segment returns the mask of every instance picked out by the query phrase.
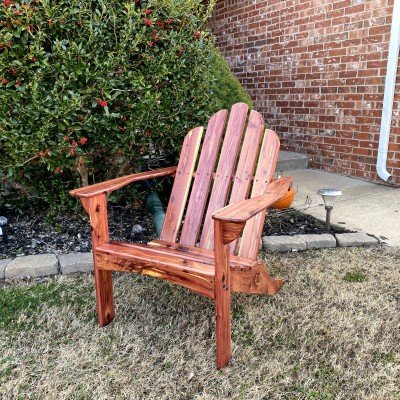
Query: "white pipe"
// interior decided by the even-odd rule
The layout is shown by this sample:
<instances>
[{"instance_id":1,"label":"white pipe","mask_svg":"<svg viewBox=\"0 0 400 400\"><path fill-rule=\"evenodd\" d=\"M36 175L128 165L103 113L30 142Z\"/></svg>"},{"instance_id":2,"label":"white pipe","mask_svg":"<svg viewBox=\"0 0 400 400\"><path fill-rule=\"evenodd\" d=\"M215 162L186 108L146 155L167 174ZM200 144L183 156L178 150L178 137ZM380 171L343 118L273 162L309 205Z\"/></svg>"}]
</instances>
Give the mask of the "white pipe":
<instances>
[{"instance_id":1,"label":"white pipe","mask_svg":"<svg viewBox=\"0 0 400 400\"><path fill-rule=\"evenodd\" d=\"M387 170L387 157L390 133L392 114L394 94L397 72L400 42L400 0L394 0L389 48L384 94L382 113L381 124L379 138L378 156L376 166L377 172L380 178L387 181L391 178L391 174Z\"/></svg>"}]
</instances>

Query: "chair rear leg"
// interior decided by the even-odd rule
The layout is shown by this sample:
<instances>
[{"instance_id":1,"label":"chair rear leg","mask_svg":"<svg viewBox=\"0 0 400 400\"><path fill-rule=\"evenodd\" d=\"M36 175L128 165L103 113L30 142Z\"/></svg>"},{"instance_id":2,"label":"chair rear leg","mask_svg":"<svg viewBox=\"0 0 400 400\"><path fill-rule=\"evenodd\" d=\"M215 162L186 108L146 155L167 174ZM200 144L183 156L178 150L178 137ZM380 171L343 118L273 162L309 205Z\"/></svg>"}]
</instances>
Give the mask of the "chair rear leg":
<instances>
[{"instance_id":1,"label":"chair rear leg","mask_svg":"<svg viewBox=\"0 0 400 400\"><path fill-rule=\"evenodd\" d=\"M216 336L217 358L217 368L222 369L228 364L231 357L231 321L230 308L231 298L229 256L229 246L223 243L223 225L218 221L214 221L215 233L215 293L216 315Z\"/></svg>"}]
</instances>

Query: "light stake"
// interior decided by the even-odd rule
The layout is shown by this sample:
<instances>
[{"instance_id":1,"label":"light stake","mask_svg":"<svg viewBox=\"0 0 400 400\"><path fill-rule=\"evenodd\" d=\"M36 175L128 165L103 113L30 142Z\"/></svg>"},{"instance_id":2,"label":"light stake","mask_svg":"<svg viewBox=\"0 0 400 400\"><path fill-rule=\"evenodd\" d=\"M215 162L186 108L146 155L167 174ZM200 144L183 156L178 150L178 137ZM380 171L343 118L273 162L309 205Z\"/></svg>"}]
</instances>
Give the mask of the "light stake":
<instances>
[{"instance_id":1,"label":"light stake","mask_svg":"<svg viewBox=\"0 0 400 400\"><path fill-rule=\"evenodd\" d=\"M325 188L323 189L319 189L317 193L318 194L322 196L325 205L326 215L326 220L325 229L328 233L330 230L330 226L331 212L333 208L334 203L337 198L338 197L342 195L342 193L340 190L331 188Z\"/></svg>"},{"instance_id":2,"label":"light stake","mask_svg":"<svg viewBox=\"0 0 400 400\"><path fill-rule=\"evenodd\" d=\"M3 226L5 226L6 225L8 221L6 217L0 216L0 240L6 242L6 236L4 231L3 230Z\"/></svg>"}]
</instances>

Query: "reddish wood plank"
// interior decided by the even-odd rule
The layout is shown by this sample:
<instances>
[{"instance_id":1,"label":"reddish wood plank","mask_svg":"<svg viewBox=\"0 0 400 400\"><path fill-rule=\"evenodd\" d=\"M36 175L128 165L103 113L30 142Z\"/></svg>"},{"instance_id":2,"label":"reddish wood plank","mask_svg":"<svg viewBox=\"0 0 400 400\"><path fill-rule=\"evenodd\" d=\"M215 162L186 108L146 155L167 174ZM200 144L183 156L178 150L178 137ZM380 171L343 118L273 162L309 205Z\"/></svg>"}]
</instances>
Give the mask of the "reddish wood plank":
<instances>
[{"instance_id":1,"label":"reddish wood plank","mask_svg":"<svg viewBox=\"0 0 400 400\"><path fill-rule=\"evenodd\" d=\"M266 129L263 142L261 149L259 158L252 190L251 197L257 197L264 193L268 184L271 180L273 178L278 156L280 143L277 134L271 130ZM243 232L238 255L252 259L256 259L257 257L259 246L259 242L261 237L263 225L265 220L266 210L264 210L249 221L247 223Z\"/></svg>"},{"instance_id":2,"label":"reddish wood plank","mask_svg":"<svg viewBox=\"0 0 400 400\"><path fill-rule=\"evenodd\" d=\"M228 112L227 110L221 110L212 116L207 127L205 137L200 155L196 173L187 207L180 239L180 243L191 246L196 245L199 233L211 182L213 178L213 174L218 154Z\"/></svg>"},{"instance_id":3,"label":"reddish wood plank","mask_svg":"<svg viewBox=\"0 0 400 400\"><path fill-rule=\"evenodd\" d=\"M183 143L177 170L167 210L161 235L161 239L164 240L175 242L179 231L190 187L200 145L203 131L203 127L197 127L187 134Z\"/></svg>"},{"instance_id":4,"label":"reddish wood plank","mask_svg":"<svg viewBox=\"0 0 400 400\"><path fill-rule=\"evenodd\" d=\"M197 247L184 245L177 243L168 242L160 240L154 240L146 245L156 248L166 249L173 254L189 260L199 261L207 264L214 265L214 251ZM245 258L234 255L230 255L230 266L237 268L246 268L254 264L254 260L250 260Z\"/></svg>"},{"instance_id":5,"label":"reddish wood plank","mask_svg":"<svg viewBox=\"0 0 400 400\"><path fill-rule=\"evenodd\" d=\"M264 121L262 115L253 110L250 113L249 119L237 166L230 198L228 204L232 204L237 203L247 198L248 196L256 164L258 154L259 154L261 138L264 131ZM230 252L235 254L239 240L236 240L230 244Z\"/></svg>"},{"instance_id":6,"label":"reddish wood plank","mask_svg":"<svg viewBox=\"0 0 400 400\"><path fill-rule=\"evenodd\" d=\"M135 273L162 278L189 288L208 297L214 298L214 280L215 270L213 265L206 264L195 260L189 260L181 254L175 254L167 249L161 249L142 244L111 242L96 247L95 251L96 259L101 269Z\"/></svg>"},{"instance_id":7,"label":"reddish wood plank","mask_svg":"<svg viewBox=\"0 0 400 400\"><path fill-rule=\"evenodd\" d=\"M229 261L229 246L223 243L224 239L223 224L221 221L214 221L215 239L215 296L216 320L217 369L222 369L227 365L231 357L231 329L230 306L230 293L231 283Z\"/></svg>"},{"instance_id":8,"label":"reddish wood plank","mask_svg":"<svg viewBox=\"0 0 400 400\"><path fill-rule=\"evenodd\" d=\"M104 326L110 323L113 319L115 315L114 306L113 295L112 272L100 270L94 253L93 251L94 267L94 271L98 317L99 326ZM107 202L105 194L102 194L95 197L91 197L88 202L84 202L89 213L92 232L92 244L93 248L109 241L109 236L107 212Z\"/></svg>"},{"instance_id":9,"label":"reddish wood plank","mask_svg":"<svg viewBox=\"0 0 400 400\"><path fill-rule=\"evenodd\" d=\"M212 190L205 218L199 247L213 249L214 245L213 225L211 216L217 210L225 206L238 153L245 124L247 118L248 106L243 103L236 103L232 108L229 118L220 156Z\"/></svg>"},{"instance_id":10,"label":"reddish wood plank","mask_svg":"<svg viewBox=\"0 0 400 400\"><path fill-rule=\"evenodd\" d=\"M204 277L208 280L214 278L214 266L200 262L199 261L189 260L182 256L176 255L170 252L166 251L163 252L156 248L143 244L135 243L112 242L110 243L106 243L95 248L96 253L101 253L120 257L126 260L134 260L153 265L158 268L172 273L178 271Z\"/></svg>"},{"instance_id":11,"label":"reddish wood plank","mask_svg":"<svg viewBox=\"0 0 400 400\"><path fill-rule=\"evenodd\" d=\"M268 184L264 194L241 201L241 202L232 204L225 207L213 214L213 219L221 220L225 222L241 224L249 220L285 196L292 182L292 177L285 177L273 181Z\"/></svg>"},{"instance_id":12,"label":"reddish wood plank","mask_svg":"<svg viewBox=\"0 0 400 400\"><path fill-rule=\"evenodd\" d=\"M145 259L144 261L133 259L125 259L119 255L112 255L98 252L100 253L96 253L96 257L101 268L106 272L113 271L133 273L145 275L163 279L187 288L199 294L212 299L214 298L214 283L196 275L176 270L172 272L154 265L151 260Z\"/></svg>"},{"instance_id":13,"label":"reddish wood plank","mask_svg":"<svg viewBox=\"0 0 400 400\"><path fill-rule=\"evenodd\" d=\"M133 174L117 178L91 185L72 190L68 193L72 196L83 198L87 198L95 196L102 194L106 194L116 190L131 183L138 181L160 177L174 174L177 167L166 167L168 168L157 169L159 170L148 171L141 173Z\"/></svg>"},{"instance_id":14,"label":"reddish wood plank","mask_svg":"<svg viewBox=\"0 0 400 400\"><path fill-rule=\"evenodd\" d=\"M253 266L249 268L240 270L236 269L231 269L231 291L237 292L255 294L275 295L284 284L283 280L272 278L267 271L265 264L261 262L256 262Z\"/></svg>"}]
</instances>

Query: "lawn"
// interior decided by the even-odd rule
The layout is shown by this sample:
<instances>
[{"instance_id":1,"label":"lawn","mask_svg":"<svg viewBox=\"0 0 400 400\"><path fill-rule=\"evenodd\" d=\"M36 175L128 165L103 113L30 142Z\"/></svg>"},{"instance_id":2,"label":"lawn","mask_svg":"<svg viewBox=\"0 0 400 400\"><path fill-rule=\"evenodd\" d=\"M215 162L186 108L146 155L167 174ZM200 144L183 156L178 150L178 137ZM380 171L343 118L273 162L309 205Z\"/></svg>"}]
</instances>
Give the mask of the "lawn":
<instances>
[{"instance_id":1,"label":"lawn","mask_svg":"<svg viewBox=\"0 0 400 400\"><path fill-rule=\"evenodd\" d=\"M166 282L134 275L115 275L116 318L107 328L99 328L96 323L93 275L62 276L45 280L7 283L0 292L0 399L7 399L300 399L400 399L399 377L400 373L400 249L375 247L369 248L324 250L268 256L272 274L286 279L287 283L275 298L236 294L232 298L233 318L233 360L227 368L219 372L215 369L214 314L212 302Z\"/></svg>"}]
</instances>

